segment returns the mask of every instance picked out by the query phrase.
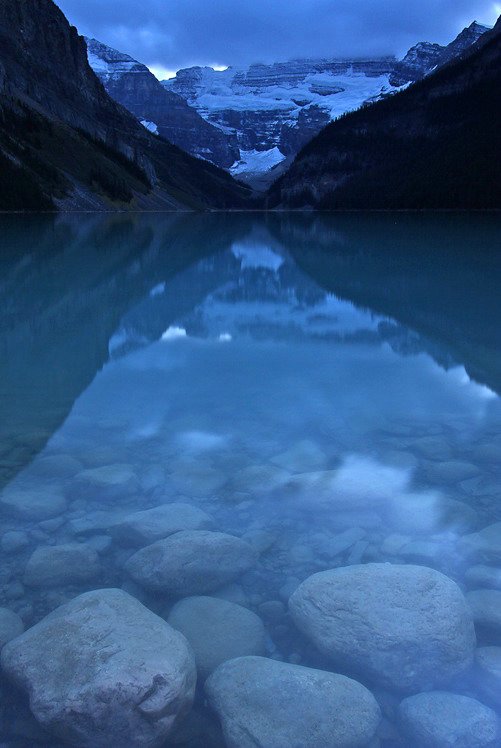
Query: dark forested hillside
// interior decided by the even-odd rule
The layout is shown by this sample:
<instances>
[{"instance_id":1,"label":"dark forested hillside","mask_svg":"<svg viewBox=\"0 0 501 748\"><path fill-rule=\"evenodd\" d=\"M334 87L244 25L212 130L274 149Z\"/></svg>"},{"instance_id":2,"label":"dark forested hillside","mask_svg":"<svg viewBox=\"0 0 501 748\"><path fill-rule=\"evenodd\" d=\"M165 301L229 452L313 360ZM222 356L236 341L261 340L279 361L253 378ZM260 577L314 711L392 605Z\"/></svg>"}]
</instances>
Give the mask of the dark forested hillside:
<instances>
[{"instance_id":1,"label":"dark forested hillside","mask_svg":"<svg viewBox=\"0 0 501 748\"><path fill-rule=\"evenodd\" d=\"M347 115L328 126L300 152L290 169L270 190L269 205L295 208L311 206L321 209L393 208L398 209L501 208L501 177L499 167L501 152L501 95L501 22L459 59L400 93Z\"/></svg>"},{"instance_id":2,"label":"dark forested hillside","mask_svg":"<svg viewBox=\"0 0 501 748\"><path fill-rule=\"evenodd\" d=\"M127 111L111 99L87 63L86 43L51 0L2 0L0 7L0 210L142 208L146 209L217 208L241 207L247 198L247 191L222 170L190 156L168 142L151 134Z\"/></svg>"}]
</instances>

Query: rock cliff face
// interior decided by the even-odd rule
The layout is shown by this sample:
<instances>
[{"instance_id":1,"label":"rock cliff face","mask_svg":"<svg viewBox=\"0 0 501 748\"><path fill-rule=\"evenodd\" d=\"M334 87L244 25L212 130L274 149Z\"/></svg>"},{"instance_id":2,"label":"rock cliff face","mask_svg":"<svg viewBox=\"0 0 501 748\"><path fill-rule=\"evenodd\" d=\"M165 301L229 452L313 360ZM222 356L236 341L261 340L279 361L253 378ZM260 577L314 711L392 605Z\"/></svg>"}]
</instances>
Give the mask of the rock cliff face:
<instances>
[{"instance_id":1,"label":"rock cliff face","mask_svg":"<svg viewBox=\"0 0 501 748\"><path fill-rule=\"evenodd\" d=\"M394 86L400 86L419 80L436 68L441 67L462 54L466 50L478 41L480 37L490 30L489 27L474 22L466 28L447 46L426 42L422 42L412 47L401 61L396 64L395 69L390 78L390 83Z\"/></svg>"},{"instance_id":2,"label":"rock cliff face","mask_svg":"<svg viewBox=\"0 0 501 748\"><path fill-rule=\"evenodd\" d=\"M315 135L334 118L391 89L388 80L396 61L392 56L372 59L295 60L267 65L253 65L244 69L232 68L222 71L199 67L180 70L174 79L163 82L164 88L181 96L207 120L223 130L236 136L241 153L241 160L233 165L233 172L244 178L252 178L257 173L277 166L279 162L292 157Z\"/></svg>"},{"instance_id":3,"label":"rock cliff face","mask_svg":"<svg viewBox=\"0 0 501 748\"><path fill-rule=\"evenodd\" d=\"M501 208L501 180L498 166L501 153L501 137L498 125L501 114L499 91L501 83L501 19L496 26L460 56L405 90L362 110L351 113L331 124L300 152L290 169L270 190L271 206L335 208L462 208Z\"/></svg>"},{"instance_id":4,"label":"rock cliff face","mask_svg":"<svg viewBox=\"0 0 501 748\"><path fill-rule=\"evenodd\" d=\"M165 89L147 67L125 54L111 48L94 39L86 39L87 43L89 63L111 97L130 111L153 132L159 134L192 155L208 160L221 167L228 168L239 159L239 151L235 136L226 133L206 121L180 96Z\"/></svg>"},{"instance_id":5,"label":"rock cliff face","mask_svg":"<svg viewBox=\"0 0 501 748\"><path fill-rule=\"evenodd\" d=\"M411 47L402 60L397 63L393 72L390 77L391 84L398 87L420 79L437 65L441 55L444 51L444 47L440 45L427 42L421 42Z\"/></svg>"},{"instance_id":6,"label":"rock cliff face","mask_svg":"<svg viewBox=\"0 0 501 748\"><path fill-rule=\"evenodd\" d=\"M119 207L177 208L183 206L228 206L242 201L241 189L223 172L192 158L167 142L152 135L128 112L110 98L88 64L86 44L51 0L1 0L0 9L0 209L33 209L63 207L97 209Z\"/></svg>"}]
</instances>

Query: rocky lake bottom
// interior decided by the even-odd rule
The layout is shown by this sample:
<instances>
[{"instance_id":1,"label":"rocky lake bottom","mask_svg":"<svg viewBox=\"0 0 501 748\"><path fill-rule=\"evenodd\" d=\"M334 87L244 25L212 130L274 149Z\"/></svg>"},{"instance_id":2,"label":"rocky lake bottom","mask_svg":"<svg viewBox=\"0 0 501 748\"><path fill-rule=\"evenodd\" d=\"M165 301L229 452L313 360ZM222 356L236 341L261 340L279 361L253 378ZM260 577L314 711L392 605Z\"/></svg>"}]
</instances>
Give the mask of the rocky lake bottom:
<instances>
[{"instance_id":1,"label":"rocky lake bottom","mask_svg":"<svg viewBox=\"0 0 501 748\"><path fill-rule=\"evenodd\" d=\"M501 745L501 309L498 296L500 231L493 217L389 217L259 218L203 216L188 218L57 219L55 224L5 224L0 323L0 544L1 748L84 746L186 746L192 748L494 748Z\"/></svg>"}]
</instances>

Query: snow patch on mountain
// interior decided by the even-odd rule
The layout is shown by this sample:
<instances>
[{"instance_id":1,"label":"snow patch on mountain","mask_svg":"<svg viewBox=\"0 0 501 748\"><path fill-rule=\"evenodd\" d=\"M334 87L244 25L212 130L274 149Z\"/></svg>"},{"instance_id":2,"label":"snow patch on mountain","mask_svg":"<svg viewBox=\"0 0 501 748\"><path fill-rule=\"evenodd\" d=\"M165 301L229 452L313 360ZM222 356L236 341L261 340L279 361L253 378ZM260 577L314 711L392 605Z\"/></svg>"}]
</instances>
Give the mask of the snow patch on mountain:
<instances>
[{"instance_id":1,"label":"snow patch on mountain","mask_svg":"<svg viewBox=\"0 0 501 748\"><path fill-rule=\"evenodd\" d=\"M286 158L276 146L268 150L262 151L255 150L245 151L241 151L241 159L231 167L230 172L235 176L242 174L248 173L268 171L272 169Z\"/></svg>"},{"instance_id":2,"label":"snow patch on mountain","mask_svg":"<svg viewBox=\"0 0 501 748\"><path fill-rule=\"evenodd\" d=\"M141 120L141 124L150 132L157 135L159 134L158 126L153 122L146 120Z\"/></svg>"}]
</instances>

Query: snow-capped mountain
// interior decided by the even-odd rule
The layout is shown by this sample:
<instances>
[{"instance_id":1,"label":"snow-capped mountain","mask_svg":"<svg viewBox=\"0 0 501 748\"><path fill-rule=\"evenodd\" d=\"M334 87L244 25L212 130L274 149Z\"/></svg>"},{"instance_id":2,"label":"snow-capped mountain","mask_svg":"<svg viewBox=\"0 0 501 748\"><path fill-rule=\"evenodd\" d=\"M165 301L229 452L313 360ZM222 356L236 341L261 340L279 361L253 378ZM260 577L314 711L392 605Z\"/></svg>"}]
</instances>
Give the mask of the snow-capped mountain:
<instances>
[{"instance_id":1,"label":"snow-capped mountain","mask_svg":"<svg viewBox=\"0 0 501 748\"><path fill-rule=\"evenodd\" d=\"M89 61L110 95L134 114L150 132L159 134L190 153L221 166L238 178L263 187L278 177L300 150L328 124L336 118L365 104L398 91L400 87L417 80L461 54L489 29L474 22L447 46L422 42L411 48L401 61L393 57L338 59L306 59L270 64L255 64L245 68L231 67L219 72L209 67L192 67L178 71L174 78L160 83L146 66L127 55L110 48L93 39L87 39Z\"/></svg>"},{"instance_id":2,"label":"snow-capped mountain","mask_svg":"<svg viewBox=\"0 0 501 748\"><path fill-rule=\"evenodd\" d=\"M180 96L164 88L146 66L127 55L105 45L94 39L87 38L88 59L91 66L111 96L135 115L150 132L161 135L190 154L208 160L221 167L228 168L239 159L239 151L235 136L212 125L205 119Z\"/></svg>"},{"instance_id":3,"label":"snow-capped mountain","mask_svg":"<svg viewBox=\"0 0 501 748\"><path fill-rule=\"evenodd\" d=\"M256 64L246 68L229 68L223 71L216 71L209 67L195 67L179 70L175 78L163 82L165 89L181 96L208 121L227 133L236 135L241 154L240 161L232 165L231 172L240 178L255 182L257 176L266 172L269 181L278 176L303 146L319 133L322 128L338 117L367 103L395 92L402 86L415 81L459 55L481 37L489 28L474 22L447 46L422 42L412 47L401 61L393 57L357 59L308 59L270 64Z\"/></svg>"}]
</instances>

